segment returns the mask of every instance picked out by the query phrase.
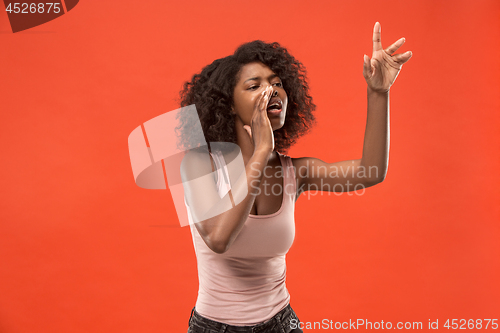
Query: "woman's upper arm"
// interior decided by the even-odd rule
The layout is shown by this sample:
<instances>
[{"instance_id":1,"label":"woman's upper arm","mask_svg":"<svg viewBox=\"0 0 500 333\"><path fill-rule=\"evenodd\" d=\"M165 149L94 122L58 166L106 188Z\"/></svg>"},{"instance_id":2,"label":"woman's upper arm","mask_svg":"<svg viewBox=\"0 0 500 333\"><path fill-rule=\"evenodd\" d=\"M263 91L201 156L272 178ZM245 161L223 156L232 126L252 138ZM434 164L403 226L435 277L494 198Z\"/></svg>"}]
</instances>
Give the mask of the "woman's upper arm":
<instances>
[{"instance_id":1,"label":"woman's upper arm","mask_svg":"<svg viewBox=\"0 0 500 333\"><path fill-rule=\"evenodd\" d=\"M361 159L341 161L332 163L328 163L313 157L292 158L294 166L298 185L297 190L298 196L303 192L310 191L347 192L357 190L375 185L378 182L373 180L378 178L375 170L361 166Z\"/></svg>"},{"instance_id":2,"label":"woman's upper arm","mask_svg":"<svg viewBox=\"0 0 500 333\"><path fill-rule=\"evenodd\" d=\"M186 200L193 221L204 241L209 245L210 226L214 225L212 221L207 220L224 212L232 208L232 204L228 195L220 199L214 175L214 170L210 155L207 150L190 150L184 157L181 163L180 171Z\"/></svg>"}]
</instances>

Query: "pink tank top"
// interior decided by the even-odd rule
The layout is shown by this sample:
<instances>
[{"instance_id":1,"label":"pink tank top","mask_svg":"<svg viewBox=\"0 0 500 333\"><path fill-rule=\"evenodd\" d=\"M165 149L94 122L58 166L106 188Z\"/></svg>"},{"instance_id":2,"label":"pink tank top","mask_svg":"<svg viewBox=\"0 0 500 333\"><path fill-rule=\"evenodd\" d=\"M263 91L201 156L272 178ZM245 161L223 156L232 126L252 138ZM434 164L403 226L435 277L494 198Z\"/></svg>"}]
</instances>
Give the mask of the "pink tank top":
<instances>
[{"instance_id":1,"label":"pink tank top","mask_svg":"<svg viewBox=\"0 0 500 333\"><path fill-rule=\"evenodd\" d=\"M294 209L295 205L296 185L294 168L290 157L278 153L283 170L283 199L281 207L277 212L267 215L249 215L242 229L228 251L222 254L218 254L212 251L205 243L194 225L190 223L191 230L197 261L199 284L199 290L196 305L196 311L206 318L231 325L240 326L253 325L264 322L272 317L290 303L290 296L285 285L286 275L286 255L293 242L295 234ZM221 152L212 154L217 167L217 183L219 194L227 192L223 170L227 172L226 165ZM274 194L278 195L278 190L274 188Z\"/></svg>"}]
</instances>

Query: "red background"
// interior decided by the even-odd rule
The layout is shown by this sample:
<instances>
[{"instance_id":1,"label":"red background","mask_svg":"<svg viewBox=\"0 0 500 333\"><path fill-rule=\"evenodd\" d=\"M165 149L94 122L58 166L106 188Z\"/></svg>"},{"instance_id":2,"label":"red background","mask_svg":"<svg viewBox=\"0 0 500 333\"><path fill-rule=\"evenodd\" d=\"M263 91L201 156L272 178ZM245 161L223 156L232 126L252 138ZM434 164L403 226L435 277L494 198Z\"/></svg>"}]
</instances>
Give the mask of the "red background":
<instances>
[{"instance_id":1,"label":"red background","mask_svg":"<svg viewBox=\"0 0 500 333\"><path fill-rule=\"evenodd\" d=\"M198 292L196 262L189 228L179 228L169 191L144 190L134 184L126 139L132 130L149 119L178 107L177 99L182 83L215 59L231 54L238 45L256 39L279 42L306 66L319 124L288 153L291 157L314 156L330 162L361 157L366 115L366 86L362 74L363 54L371 55L373 24L381 21L383 47L404 36L407 40L401 51L411 50L414 56L403 68L391 91L391 137L390 166L386 180L362 195L334 194L298 199L296 207L296 239L287 257L287 283L293 307L303 322L324 320L421 321L426 328L429 320L499 318L500 310L499 150L500 4L497 0L459 1L280 1L253 2L227 1L84 1L63 17L23 32L12 34L5 12L0 13L1 183L0 222L0 332L184 332Z\"/></svg>"}]
</instances>

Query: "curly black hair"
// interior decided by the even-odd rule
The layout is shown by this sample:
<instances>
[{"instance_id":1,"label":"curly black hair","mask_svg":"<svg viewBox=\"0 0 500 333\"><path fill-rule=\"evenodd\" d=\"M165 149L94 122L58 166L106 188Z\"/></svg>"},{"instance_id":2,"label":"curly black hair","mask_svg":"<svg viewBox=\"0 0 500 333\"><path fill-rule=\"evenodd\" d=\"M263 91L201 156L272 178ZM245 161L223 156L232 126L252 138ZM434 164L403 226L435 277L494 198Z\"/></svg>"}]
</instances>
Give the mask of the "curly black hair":
<instances>
[{"instance_id":1,"label":"curly black hair","mask_svg":"<svg viewBox=\"0 0 500 333\"><path fill-rule=\"evenodd\" d=\"M180 93L180 106L184 107L194 104L196 108L206 142L229 142L236 143L235 120L230 111L233 104L233 92L238 81L241 68L245 65L252 62L261 62L267 66L280 77L288 97L288 104L284 126L274 132L275 144L275 150L283 154L295 143L299 137L307 133L316 121L313 112L316 107L310 95L304 66L298 61L283 47L276 43L266 43L260 40L255 40L238 47L234 54L217 60L202 69L201 73L193 75L191 81L185 82ZM179 125L176 129L180 138L180 145L187 150L200 146L203 141L202 137L193 137L198 120L193 113L181 110L178 114Z\"/></svg>"}]
</instances>

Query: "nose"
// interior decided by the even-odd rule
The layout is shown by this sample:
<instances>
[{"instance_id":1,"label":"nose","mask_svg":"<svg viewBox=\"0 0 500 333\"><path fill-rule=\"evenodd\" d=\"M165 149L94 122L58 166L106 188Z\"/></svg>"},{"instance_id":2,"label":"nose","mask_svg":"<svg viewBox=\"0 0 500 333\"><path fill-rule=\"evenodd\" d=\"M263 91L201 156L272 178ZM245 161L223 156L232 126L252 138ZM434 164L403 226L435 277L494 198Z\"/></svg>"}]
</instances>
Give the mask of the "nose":
<instances>
[{"instance_id":1,"label":"nose","mask_svg":"<svg viewBox=\"0 0 500 333\"><path fill-rule=\"evenodd\" d=\"M273 93L272 91L271 97L274 97L278 95L278 91L276 89L275 91L273 87Z\"/></svg>"}]
</instances>

